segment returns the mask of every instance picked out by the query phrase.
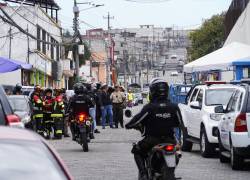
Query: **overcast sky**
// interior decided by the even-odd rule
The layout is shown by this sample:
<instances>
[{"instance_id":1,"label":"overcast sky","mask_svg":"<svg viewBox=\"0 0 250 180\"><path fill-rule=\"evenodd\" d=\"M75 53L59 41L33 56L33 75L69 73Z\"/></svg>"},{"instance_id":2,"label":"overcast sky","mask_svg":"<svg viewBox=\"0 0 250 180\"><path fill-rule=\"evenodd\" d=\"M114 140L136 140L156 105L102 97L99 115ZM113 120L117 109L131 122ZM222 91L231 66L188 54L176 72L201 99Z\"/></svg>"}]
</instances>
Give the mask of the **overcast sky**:
<instances>
[{"instance_id":1,"label":"overcast sky","mask_svg":"<svg viewBox=\"0 0 250 180\"><path fill-rule=\"evenodd\" d=\"M81 32L92 27L101 28L107 29L107 20L102 18L107 15L109 11L112 17L113 15L115 20L111 20L111 24L112 28L139 27L139 25L152 24L156 26L162 27L177 26L180 28L185 28L194 27L201 24L203 19L206 19L210 17L215 14L218 14L222 12L227 10L232 0L170 0L165 2L157 3L143 3L129 2L125 0L93 0L93 3L98 4L105 4L105 6L91 9L80 12L80 19L88 23L90 25L81 24ZM60 13L60 17L59 17L62 22L63 27L72 30L73 6L73 0L55 0L61 7ZM80 9L85 9L91 7L88 5L79 5ZM79 2L86 2L86 0L76 0Z\"/></svg>"}]
</instances>

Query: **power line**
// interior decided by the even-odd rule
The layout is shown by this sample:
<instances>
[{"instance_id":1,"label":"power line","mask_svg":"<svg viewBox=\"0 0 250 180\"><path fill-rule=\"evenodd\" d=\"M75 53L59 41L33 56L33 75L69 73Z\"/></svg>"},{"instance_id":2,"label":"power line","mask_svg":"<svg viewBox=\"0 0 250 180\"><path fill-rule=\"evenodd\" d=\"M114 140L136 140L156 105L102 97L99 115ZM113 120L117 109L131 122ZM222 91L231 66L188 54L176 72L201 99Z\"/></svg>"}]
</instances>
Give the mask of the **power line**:
<instances>
[{"instance_id":1,"label":"power line","mask_svg":"<svg viewBox=\"0 0 250 180\"><path fill-rule=\"evenodd\" d=\"M36 37L29 33L17 24L8 14L8 13L5 12L1 6L0 9L3 13L8 19L7 19L1 15L0 16L1 19L5 22L6 22L11 25L17 28L18 30L27 35L33 39L38 40L36 41L42 42L46 44L55 45L55 46L59 45L63 46L62 45L72 44L72 42L68 43L54 43L48 42L44 40L37 39ZM75 40L78 37L74 37Z\"/></svg>"}]
</instances>

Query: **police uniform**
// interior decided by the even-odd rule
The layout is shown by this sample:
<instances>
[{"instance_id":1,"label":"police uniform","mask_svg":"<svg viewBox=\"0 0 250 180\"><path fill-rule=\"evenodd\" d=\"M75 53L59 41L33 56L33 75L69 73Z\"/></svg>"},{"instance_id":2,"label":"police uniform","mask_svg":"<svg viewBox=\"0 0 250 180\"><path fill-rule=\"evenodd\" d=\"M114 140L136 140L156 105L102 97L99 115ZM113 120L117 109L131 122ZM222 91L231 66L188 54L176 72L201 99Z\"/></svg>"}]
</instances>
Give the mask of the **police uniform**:
<instances>
[{"instance_id":1,"label":"police uniform","mask_svg":"<svg viewBox=\"0 0 250 180\"><path fill-rule=\"evenodd\" d=\"M118 91L117 93L116 91L112 93L110 98L111 98L113 106L113 118L115 123L115 127L118 128L118 123L120 123L120 124L123 129L123 104L126 99L126 98L123 92Z\"/></svg>"}]
</instances>

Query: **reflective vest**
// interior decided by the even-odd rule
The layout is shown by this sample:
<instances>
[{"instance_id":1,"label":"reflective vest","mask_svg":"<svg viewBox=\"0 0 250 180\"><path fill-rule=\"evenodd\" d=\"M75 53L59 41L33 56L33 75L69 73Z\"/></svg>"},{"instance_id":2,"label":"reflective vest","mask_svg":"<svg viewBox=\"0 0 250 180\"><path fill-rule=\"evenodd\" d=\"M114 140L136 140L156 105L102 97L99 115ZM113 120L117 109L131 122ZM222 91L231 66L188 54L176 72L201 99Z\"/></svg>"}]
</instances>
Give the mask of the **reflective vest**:
<instances>
[{"instance_id":1,"label":"reflective vest","mask_svg":"<svg viewBox=\"0 0 250 180\"><path fill-rule=\"evenodd\" d=\"M133 93L128 93L128 99L129 101L133 101L134 97L133 98Z\"/></svg>"}]
</instances>

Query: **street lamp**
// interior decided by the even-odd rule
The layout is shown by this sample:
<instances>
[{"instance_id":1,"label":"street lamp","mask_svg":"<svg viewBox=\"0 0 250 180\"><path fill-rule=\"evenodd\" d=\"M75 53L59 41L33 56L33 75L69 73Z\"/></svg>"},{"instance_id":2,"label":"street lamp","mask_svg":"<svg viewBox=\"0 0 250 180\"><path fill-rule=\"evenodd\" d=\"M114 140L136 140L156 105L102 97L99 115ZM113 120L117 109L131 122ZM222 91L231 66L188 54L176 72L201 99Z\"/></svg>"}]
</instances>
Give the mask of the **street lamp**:
<instances>
[{"instance_id":1,"label":"street lamp","mask_svg":"<svg viewBox=\"0 0 250 180\"><path fill-rule=\"evenodd\" d=\"M97 4L92 4L92 7L87 8L79 10L79 12L91 9L104 6L104 4L99 4L95 5Z\"/></svg>"}]
</instances>

